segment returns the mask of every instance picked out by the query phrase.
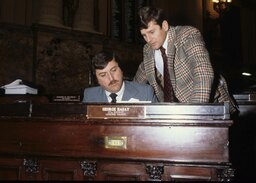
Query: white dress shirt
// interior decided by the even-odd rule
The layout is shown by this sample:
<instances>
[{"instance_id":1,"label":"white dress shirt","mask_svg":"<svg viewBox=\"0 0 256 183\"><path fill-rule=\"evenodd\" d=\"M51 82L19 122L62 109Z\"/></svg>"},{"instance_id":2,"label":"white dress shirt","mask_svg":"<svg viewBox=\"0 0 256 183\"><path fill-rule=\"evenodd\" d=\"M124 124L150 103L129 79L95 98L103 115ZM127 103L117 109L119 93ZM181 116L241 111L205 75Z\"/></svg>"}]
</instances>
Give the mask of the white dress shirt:
<instances>
[{"instance_id":1,"label":"white dress shirt","mask_svg":"<svg viewBox=\"0 0 256 183\"><path fill-rule=\"evenodd\" d=\"M163 75L163 60L160 49L156 50L155 49L154 55L155 61L155 65L160 74ZM168 45L167 40L167 36L164 42L163 47L164 49L165 47L165 51L167 55L167 43Z\"/></svg>"},{"instance_id":2,"label":"white dress shirt","mask_svg":"<svg viewBox=\"0 0 256 183\"><path fill-rule=\"evenodd\" d=\"M121 89L116 93L117 95L116 99L117 103L118 101L122 101L122 99L124 91L125 86L125 82L123 82ZM113 101L111 100L113 99L109 96L111 93L107 91L105 91L106 94L109 102Z\"/></svg>"}]
</instances>

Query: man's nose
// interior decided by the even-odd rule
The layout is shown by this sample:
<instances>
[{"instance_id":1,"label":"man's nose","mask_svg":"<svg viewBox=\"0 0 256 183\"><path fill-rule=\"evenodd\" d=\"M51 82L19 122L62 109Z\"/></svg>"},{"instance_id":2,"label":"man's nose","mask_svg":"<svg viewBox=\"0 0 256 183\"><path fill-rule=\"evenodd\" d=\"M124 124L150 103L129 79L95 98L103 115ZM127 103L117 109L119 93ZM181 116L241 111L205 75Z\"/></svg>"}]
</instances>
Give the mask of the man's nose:
<instances>
[{"instance_id":1,"label":"man's nose","mask_svg":"<svg viewBox=\"0 0 256 183\"><path fill-rule=\"evenodd\" d=\"M146 42L150 42L151 40L151 36L150 35L146 35L145 37L146 39L145 40Z\"/></svg>"},{"instance_id":2,"label":"man's nose","mask_svg":"<svg viewBox=\"0 0 256 183\"><path fill-rule=\"evenodd\" d=\"M109 72L108 77L110 81L114 80L114 78L112 74L110 73Z\"/></svg>"}]
</instances>

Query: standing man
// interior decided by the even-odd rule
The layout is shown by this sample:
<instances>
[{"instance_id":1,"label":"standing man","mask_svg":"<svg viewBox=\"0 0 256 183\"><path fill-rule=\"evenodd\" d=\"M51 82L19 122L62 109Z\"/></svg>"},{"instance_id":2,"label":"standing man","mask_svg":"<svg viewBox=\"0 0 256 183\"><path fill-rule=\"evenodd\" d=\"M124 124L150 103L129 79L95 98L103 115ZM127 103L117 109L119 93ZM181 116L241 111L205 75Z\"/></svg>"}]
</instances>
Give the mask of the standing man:
<instances>
[{"instance_id":1,"label":"standing man","mask_svg":"<svg viewBox=\"0 0 256 183\"><path fill-rule=\"evenodd\" d=\"M153 88L159 101L164 102L200 103L207 103L212 102L217 103L226 101L230 101L230 111L231 113L236 111L236 106L234 100L230 97L225 79L221 76L215 75L210 60L203 38L200 33L196 28L189 26L170 26L162 9L160 9L153 7L143 7L139 10L140 24L140 32L146 42L143 49L143 61L139 66L135 76L133 80L142 83L149 83Z\"/></svg>"},{"instance_id":2,"label":"standing man","mask_svg":"<svg viewBox=\"0 0 256 183\"><path fill-rule=\"evenodd\" d=\"M133 102L144 101L157 102L157 99L151 86L147 84L142 84L132 81L123 81L123 73L119 65L119 59L115 56L113 52L102 51L93 57L92 62L92 66L93 74L96 76L99 86L87 88L84 91L84 96L83 101L84 103L95 102L107 103L108 102L115 103L121 101L125 102L126 101Z\"/></svg>"}]
</instances>

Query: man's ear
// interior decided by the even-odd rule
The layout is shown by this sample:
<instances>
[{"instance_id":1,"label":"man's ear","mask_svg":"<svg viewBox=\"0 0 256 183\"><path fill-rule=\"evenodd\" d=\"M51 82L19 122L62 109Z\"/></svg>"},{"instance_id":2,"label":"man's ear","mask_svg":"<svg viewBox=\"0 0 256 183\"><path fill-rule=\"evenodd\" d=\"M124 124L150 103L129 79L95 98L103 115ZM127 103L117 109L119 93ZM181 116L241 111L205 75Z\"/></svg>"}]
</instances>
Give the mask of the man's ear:
<instances>
[{"instance_id":1,"label":"man's ear","mask_svg":"<svg viewBox=\"0 0 256 183\"><path fill-rule=\"evenodd\" d=\"M169 27L169 25L167 21L165 19L162 23L162 29L165 29L163 30L168 31Z\"/></svg>"}]
</instances>

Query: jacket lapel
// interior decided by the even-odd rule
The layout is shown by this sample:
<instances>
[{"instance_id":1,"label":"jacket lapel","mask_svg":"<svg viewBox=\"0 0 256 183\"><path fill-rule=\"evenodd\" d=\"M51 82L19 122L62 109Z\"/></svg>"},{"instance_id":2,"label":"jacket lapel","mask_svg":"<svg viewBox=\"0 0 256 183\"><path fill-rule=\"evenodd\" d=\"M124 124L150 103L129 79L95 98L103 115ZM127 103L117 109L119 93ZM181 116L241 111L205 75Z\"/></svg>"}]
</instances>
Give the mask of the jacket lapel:
<instances>
[{"instance_id":1,"label":"jacket lapel","mask_svg":"<svg viewBox=\"0 0 256 183\"><path fill-rule=\"evenodd\" d=\"M167 53L168 63L168 67L170 75L170 79L171 79L172 86L174 90L174 92L176 87L175 76L174 67L174 63L176 48L174 42L175 44L176 38L175 31L171 26L170 29L168 32L168 44Z\"/></svg>"},{"instance_id":2,"label":"jacket lapel","mask_svg":"<svg viewBox=\"0 0 256 183\"><path fill-rule=\"evenodd\" d=\"M144 53L147 53L144 58L144 65L146 73L146 77L147 77L150 84L154 89L156 95L159 101L162 101L163 99L163 91L161 89L160 83L158 84L156 77L155 59L154 58L154 51L149 45L144 51Z\"/></svg>"},{"instance_id":3,"label":"jacket lapel","mask_svg":"<svg viewBox=\"0 0 256 183\"><path fill-rule=\"evenodd\" d=\"M98 97L99 95L99 101L102 101L107 103L108 101L108 99L104 89L102 87L98 87L100 88L99 93Z\"/></svg>"}]
</instances>

